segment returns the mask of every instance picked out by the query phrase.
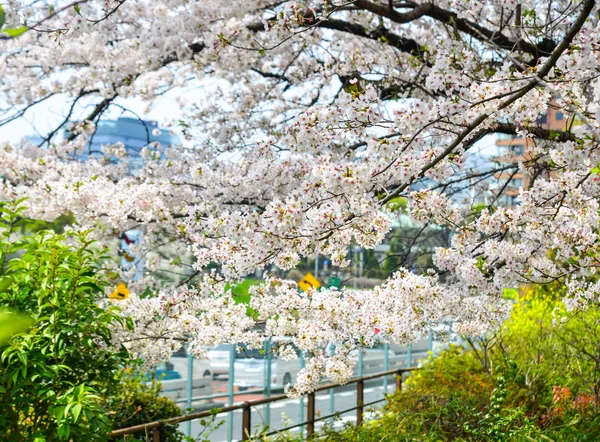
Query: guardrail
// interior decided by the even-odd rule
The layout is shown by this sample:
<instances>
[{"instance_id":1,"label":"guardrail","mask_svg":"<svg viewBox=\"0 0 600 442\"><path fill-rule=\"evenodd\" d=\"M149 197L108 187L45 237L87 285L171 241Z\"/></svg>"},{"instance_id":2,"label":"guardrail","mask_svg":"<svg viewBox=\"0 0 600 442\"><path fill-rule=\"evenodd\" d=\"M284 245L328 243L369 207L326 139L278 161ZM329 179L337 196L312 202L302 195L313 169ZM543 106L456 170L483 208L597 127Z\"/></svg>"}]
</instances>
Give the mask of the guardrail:
<instances>
[{"instance_id":1,"label":"guardrail","mask_svg":"<svg viewBox=\"0 0 600 442\"><path fill-rule=\"evenodd\" d=\"M163 420L159 420L113 431L108 435L111 440L119 437L143 432L147 434L152 431L153 442L160 442L162 437L162 429L167 425L172 425L235 411L242 409L242 433L241 441L247 441L252 437L251 416L252 407L289 399L285 393L271 397L247 401L240 404L232 405ZM317 417L315 415L315 396L317 392L344 386L340 384L325 384L317 388L312 392L302 397L307 397L307 420L260 436L269 436L284 431L306 426L307 440L314 435L315 423L345 413L356 410L356 426L361 424L365 407L384 401L386 399L381 399L364 404L364 382L370 380L392 375L396 375L395 384L396 392L402 388L403 374L416 370L417 366L408 368L396 369L351 379L346 385L356 384L356 406L338 411L333 414Z\"/></svg>"}]
</instances>

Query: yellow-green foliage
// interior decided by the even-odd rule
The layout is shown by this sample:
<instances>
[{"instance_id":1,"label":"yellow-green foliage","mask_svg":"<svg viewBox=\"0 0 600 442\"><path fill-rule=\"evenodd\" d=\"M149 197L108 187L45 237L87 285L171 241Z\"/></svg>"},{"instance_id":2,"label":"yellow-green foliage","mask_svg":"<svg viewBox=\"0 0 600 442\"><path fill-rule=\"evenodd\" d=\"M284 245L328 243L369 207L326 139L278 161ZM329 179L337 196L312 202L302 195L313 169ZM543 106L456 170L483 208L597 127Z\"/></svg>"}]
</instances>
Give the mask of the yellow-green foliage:
<instances>
[{"instance_id":1,"label":"yellow-green foliage","mask_svg":"<svg viewBox=\"0 0 600 442\"><path fill-rule=\"evenodd\" d=\"M453 397L470 398L483 391L491 394L493 383L489 376L485 373L480 363L472 353L459 346L451 346L436 357L430 356L421 369L412 374L405 382L406 389L413 395L430 395L432 391L436 392L436 397L448 399Z\"/></svg>"},{"instance_id":2,"label":"yellow-green foliage","mask_svg":"<svg viewBox=\"0 0 600 442\"><path fill-rule=\"evenodd\" d=\"M554 387L566 387L575 394L598 394L597 378L600 373L600 309L595 305L583 310L568 312L561 301L564 289L559 286L527 288L513 309L510 319L503 326L497 343L492 349L492 360L501 365L507 360L513 362L515 379L526 386L526 395L520 399L532 410L540 411L552 405Z\"/></svg>"}]
</instances>

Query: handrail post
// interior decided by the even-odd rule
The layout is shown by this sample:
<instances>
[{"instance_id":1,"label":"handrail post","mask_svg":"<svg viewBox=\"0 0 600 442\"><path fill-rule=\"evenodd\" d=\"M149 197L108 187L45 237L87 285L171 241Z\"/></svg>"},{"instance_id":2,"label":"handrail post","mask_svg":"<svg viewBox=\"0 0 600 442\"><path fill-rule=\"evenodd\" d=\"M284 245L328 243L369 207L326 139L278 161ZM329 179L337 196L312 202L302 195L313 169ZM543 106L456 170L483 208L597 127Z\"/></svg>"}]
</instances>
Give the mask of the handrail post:
<instances>
[{"instance_id":1,"label":"handrail post","mask_svg":"<svg viewBox=\"0 0 600 442\"><path fill-rule=\"evenodd\" d=\"M303 422L304 420L304 396L299 397L299 422ZM300 369L303 369L305 365L304 358L304 352L300 351L299 359L300 365Z\"/></svg>"},{"instance_id":2,"label":"handrail post","mask_svg":"<svg viewBox=\"0 0 600 442\"><path fill-rule=\"evenodd\" d=\"M333 416L329 419L332 426L335 424L335 416L332 415L334 415L335 411L335 389L330 387L329 392L329 414ZM331 354L333 357L333 353L334 355L336 349L335 345L331 345L330 350L331 350Z\"/></svg>"},{"instance_id":3,"label":"handrail post","mask_svg":"<svg viewBox=\"0 0 600 442\"><path fill-rule=\"evenodd\" d=\"M251 412L250 403L247 401L243 403L242 427L242 436L241 440L244 441L249 440L251 436Z\"/></svg>"},{"instance_id":4,"label":"handrail post","mask_svg":"<svg viewBox=\"0 0 600 442\"><path fill-rule=\"evenodd\" d=\"M356 421L356 425L359 426L362 424L363 415L364 393L364 382L361 378L357 383L357 402Z\"/></svg>"},{"instance_id":5,"label":"handrail post","mask_svg":"<svg viewBox=\"0 0 600 442\"><path fill-rule=\"evenodd\" d=\"M271 339L269 338L264 342L265 352L266 353L263 366L264 372L265 383L264 388L264 396L268 398L271 397L272 368L272 352ZM268 429L270 426L270 403L266 403L264 406L264 423Z\"/></svg>"},{"instance_id":6,"label":"handrail post","mask_svg":"<svg viewBox=\"0 0 600 442\"><path fill-rule=\"evenodd\" d=\"M387 341L384 345L384 371L388 371L389 369L389 344ZM383 379L383 385L384 393L387 394L388 388L388 376L384 376Z\"/></svg>"},{"instance_id":7,"label":"handrail post","mask_svg":"<svg viewBox=\"0 0 600 442\"><path fill-rule=\"evenodd\" d=\"M307 409L307 439L309 439L313 436L314 432L315 420L315 394L316 393L312 392L308 394Z\"/></svg>"},{"instance_id":8,"label":"handrail post","mask_svg":"<svg viewBox=\"0 0 600 442\"><path fill-rule=\"evenodd\" d=\"M403 374L403 370L401 369L399 369L396 374L396 392L400 391L402 390Z\"/></svg>"},{"instance_id":9,"label":"handrail post","mask_svg":"<svg viewBox=\"0 0 600 442\"><path fill-rule=\"evenodd\" d=\"M194 364L194 359L192 354L188 352L187 356L188 360L187 373L186 392L187 398L186 405L189 413L189 410L192 406L193 384L194 377L193 376L194 372L193 368ZM191 437L191 424L192 424L191 420L186 423L186 436Z\"/></svg>"},{"instance_id":10,"label":"handrail post","mask_svg":"<svg viewBox=\"0 0 600 442\"><path fill-rule=\"evenodd\" d=\"M153 429L153 442L161 442L162 436L162 425Z\"/></svg>"},{"instance_id":11,"label":"handrail post","mask_svg":"<svg viewBox=\"0 0 600 442\"><path fill-rule=\"evenodd\" d=\"M228 406L232 406L234 401L234 390L235 368L235 345L231 344L229 351L228 390ZM232 442L233 438L233 422L234 416L232 411L230 411L227 417L228 421L227 432L227 441Z\"/></svg>"}]
</instances>

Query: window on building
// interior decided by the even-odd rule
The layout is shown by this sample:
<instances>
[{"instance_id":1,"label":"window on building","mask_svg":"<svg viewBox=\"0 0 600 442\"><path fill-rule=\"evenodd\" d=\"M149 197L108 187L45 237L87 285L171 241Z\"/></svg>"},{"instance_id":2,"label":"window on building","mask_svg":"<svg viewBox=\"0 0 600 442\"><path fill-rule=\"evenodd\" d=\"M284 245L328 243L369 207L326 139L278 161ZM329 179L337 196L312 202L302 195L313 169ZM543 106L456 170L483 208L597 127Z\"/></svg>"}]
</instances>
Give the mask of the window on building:
<instances>
[{"instance_id":1,"label":"window on building","mask_svg":"<svg viewBox=\"0 0 600 442\"><path fill-rule=\"evenodd\" d=\"M556 120L563 120L564 118L564 114L561 112L557 112L556 115Z\"/></svg>"},{"instance_id":2,"label":"window on building","mask_svg":"<svg viewBox=\"0 0 600 442\"><path fill-rule=\"evenodd\" d=\"M515 144L509 146L510 153L517 155L523 155L524 153L524 145L520 144Z\"/></svg>"},{"instance_id":3,"label":"window on building","mask_svg":"<svg viewBox=\"0 0 600 442\"><path fill-rule=\"evenodd\" d=\"M547 122L547 114L545 113L539 116L537 121L539 125L540 124L546 124Z\"/></svg>"},{"instance_id":4,"label":"window on building","mask_svg":"<svg viewBox=\"0 0 600 442\"><path fill-rule=\"evenodd\" d=\"M513 188L519 188L524 186L524 180L521 178L515 178L511 180L510 181L509 186Z\"/></svg>"},{"instance_id":5,"label":"window on building","mask_svg":"<svg viewBox=\"0 0 600 442\"><path fill-rule=\"evenodd\" d=\"M504 206L515 206L519 204L518 196L514 195L502 195L499 199L498 201L499 205Z\"/></svg>"}]
</instances>

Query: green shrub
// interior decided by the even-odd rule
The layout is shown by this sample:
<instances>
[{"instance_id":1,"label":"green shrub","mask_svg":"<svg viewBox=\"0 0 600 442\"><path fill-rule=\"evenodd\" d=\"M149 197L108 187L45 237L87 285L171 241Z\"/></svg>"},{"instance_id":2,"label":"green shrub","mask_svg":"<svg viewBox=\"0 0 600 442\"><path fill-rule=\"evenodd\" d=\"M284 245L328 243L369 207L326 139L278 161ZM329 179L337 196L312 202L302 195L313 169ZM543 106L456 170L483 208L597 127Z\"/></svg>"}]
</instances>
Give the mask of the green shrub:
<instances>
[{"instance_id":1,"label":"green shrub","mask_svg":"<svg viewBox=\"0 0 600 442\"><path fill-rule=\"evenodd\" d=\"M156 380L147 385L126 366L136 366L125 349L115 350L111 342L111 329L121 319L116 306L103 306L105 278L100 266L105 254L95 248L85 233L68 236L42 231L23 238L17 234L28 220L19 217L24 208L18 204L0 206L0 311L4 333L0 342L0 431L2 441L106 441L110 430L180 415L181 411L173 401L159 396L160 385ZM172 442L184 440L176 429L167 429L165 441Z\"/></svg>"},{"instance_id":2,"label":"green shrub","mask_svg":"<svg viewBox=\"0 0 600 442\"><path fill-rule=\"evenodd\" d=\"M120 318L115 308L102 308L97 301L103 294L104 281L99 273L98 263L102 258L102 253L94 249L84 233L68 238L76 244L72 247L65 245L65 237L49 232L39 232L32 236L16 239L14 233L19 227L21 206L1 206L0 213L0 308L9 309L31 318L32 324L23 332L13 336L0 347L0 433L4 435L4 440L19 441L74 440L101 440L110 427L110 421L101 405L101 397L117 380L114 375L115 369L129 362L128 353L110 348L111 325Z\"/></svg>"},{"instance_id":3,"label":"green shrub","mask_svg":"<svg viewBox=\"0 0 600 442\"><path fill-rule=\"evenodd\" d=\"M130 368L119 372L119 382L115 387L106 397L104 405L109 412L112 422L113 429L119 429L182 415L181 410L171 399L160 396L161 383L153 376L150 383L143 382L143 376ZM184 440L184 435L177 430L177 426L168 426L163 428L163 442L177 442ZM127 437L127 441L152 441L152 435L139 434Z\"/></svg>"},{"instance_id":4,"label":"green shrub","mask_svg":"<svg viewBox=\"0 0 600 442\"><path fill-rule=\"evenodd\" d=\"M378 440L435 441L467 440L472 441L495 441L516 440L532 432L531 425L524 412L520 407L506 406L507 385L503 376L496 377L486 372L474 353L461 347L452 346L435 358L431 357L420 370L407 379L405 391L390 397L381 421L372 423L365 429L356 429L357 435L352 435L348 440L356 436L357 440L374 441ZM362 432L370 434L367 438L360 436Z\"/></svg>"},{"instance_id":5,"label":"green shrub","mask_svg":"<svg viewBox=\"0 0 600 442\"><path fill-rule=\"evenodd\" d=\"M509 372L512 384L519 384L522 388L512 391L509 397L511 403L520 404L543 431L544 435L554 440L571 440L575 441L596 440L600 430L600 322L600 309L598 305L590 305L580 310L568 312L560 300L564 294L565 288L557 284L526 289L515 307L510 318L504 325L498 337L498 342L490 349L490 358L496 361L498 368Z\"/></svg>"}]
</instances>

